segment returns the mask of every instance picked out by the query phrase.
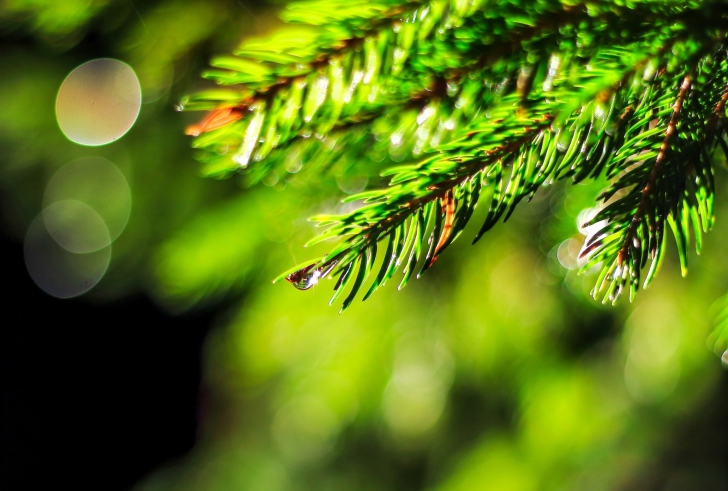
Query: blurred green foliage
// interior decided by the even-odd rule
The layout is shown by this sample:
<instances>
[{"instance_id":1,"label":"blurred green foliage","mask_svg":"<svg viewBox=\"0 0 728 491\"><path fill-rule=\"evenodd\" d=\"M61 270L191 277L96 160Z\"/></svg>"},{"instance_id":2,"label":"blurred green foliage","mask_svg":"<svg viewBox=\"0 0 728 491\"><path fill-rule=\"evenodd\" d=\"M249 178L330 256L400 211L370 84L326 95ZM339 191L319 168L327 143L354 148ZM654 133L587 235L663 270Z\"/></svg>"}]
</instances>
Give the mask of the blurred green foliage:
<instances>
[{"instance_id":1,"label":"blurred green foliage","mask_svg":"<svg viewBox=\"0 0 728 491\"><path fill-rule=\"evenodd\" d=\"M133 203L129 225L113 245L111 268L89 299L103 303L142 290L173 311L219 308L219 323L206 341L204 375L208 394L198 445L190 455L159 470L137 485L139 490L434 490L639 489L652 472L662 472L667 485L685 478L655 464L678 424L689 419L716 387L722 368L706 341L715 314L710 305L727 288L728 266L719 253L728 231L720 226L705 238L704 256L694 262L688 279L679 279L679 265L666 263L657 281L632 304L606 308L589 299L594 276L578 275L572 245L584 241L576 220L590 205L595 187L556 185L540 192L475 248L461 241L431 269L432 276L399 293L391 283L378 295L340 315L326 305L333 283L324 282L305 293L269 281L304 255L296 246L315 234L304 218L315 212L337 212L353 181L377 178L362 167L328 173L302 172L286 183L271 181L246 189L238 178L222 181L201 178L183 129L192 119L173 110L181 95L202 84L197 78L212 53L228 52L244 36L266 33L274 21L270 8L228 0L131 2L121 0L64 2L33 0L0 3L0 108L0 180L3 225L20 241L41 207L45 185L60 166L80 156L103 156L116 164L129 179ZM54 98L63 78L78 64L101 55L129 62L141 79L145 103L137 123L125 137L103 148L80 147L65 139L55 123ZM690 480L715 490L728 485L726 471L719 466ZM728 217L728 204L719 192L716 215Z\"/></svg>"}]
</instances>

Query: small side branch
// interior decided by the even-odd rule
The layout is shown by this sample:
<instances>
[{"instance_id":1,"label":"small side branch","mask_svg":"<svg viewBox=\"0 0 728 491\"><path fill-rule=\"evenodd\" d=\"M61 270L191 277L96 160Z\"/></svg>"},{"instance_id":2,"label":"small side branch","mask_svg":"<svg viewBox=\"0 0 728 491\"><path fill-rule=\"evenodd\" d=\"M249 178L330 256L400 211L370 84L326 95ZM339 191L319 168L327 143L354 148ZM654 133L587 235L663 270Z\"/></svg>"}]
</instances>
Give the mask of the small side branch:
<instances>
[{"instance_id":1,"label":"small side branch","mask_svg":"<svg viewBox=\"0 0 728 491\"><path fill-rule=\"evenodd\" d=\"M642 195L637 209L625 234L623 244L617 256L617 264L621 267L629 254L630 246L634 240L638 226L646 212L648 203L655 190L658 177L660 176L665 159L677 131L676 127L679 119L683 104L689 90L692 85L691 77L687 74L683 80L675 103L671 117L665 132L665 136L661 145L652 170L642 191Z\"/></svg>"},{"instance_id":2,"label":"small side branch","mask_svg":"<svg viewBox=\"0 0 728 491\"><path fill-rule=\"evenodd\" d=\"M710 144L717 122L724 116L726 104L728 100L728 81L726 81L726 86L720 99L716 105L712 114L706 126L705 137L704 143Z\"/></svg>"}]
</instances>

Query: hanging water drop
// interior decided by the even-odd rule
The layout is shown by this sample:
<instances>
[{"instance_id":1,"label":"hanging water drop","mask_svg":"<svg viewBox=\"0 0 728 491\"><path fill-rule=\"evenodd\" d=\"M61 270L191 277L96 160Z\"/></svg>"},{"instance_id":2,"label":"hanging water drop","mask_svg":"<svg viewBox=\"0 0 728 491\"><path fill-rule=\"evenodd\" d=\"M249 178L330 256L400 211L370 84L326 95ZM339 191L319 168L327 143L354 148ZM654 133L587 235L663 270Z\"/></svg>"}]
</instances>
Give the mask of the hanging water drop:
<instances>
[{"instance_id":1,"label":"hanging water drop","mask_svg":"<svg viewBox=\"0 0 728 491\"><path fill-rule=\"evenodd\" d=\"M724 367L728 368L728 350L726 350L723 354L721 358L722 364L723 362Z\"/></svg>"},{"instance_id":2,"label":"hanging water drop","mask_svg":"<svg viewBox=\"0 0 728 491\"><path fill-rule=\"evenodd\" d=\"M573 137L573 133L567 130L562 130L557 137L556 147L559 152L566 152L570 145Z\"/></svg>"},{"instance_id":3,"label":"hanging water drop","mask_svg":"<svg viewBox=\"0 0 728 491\"><path fill-rule=\"evenodd\" d=\"M300 290L306 290L316 285L320 280L327 276L337 263L337 261L333 261L333 262L316 267L318 263L312 264L290 274L285 279L295 287Z\"/></svg>"}]
</instances>

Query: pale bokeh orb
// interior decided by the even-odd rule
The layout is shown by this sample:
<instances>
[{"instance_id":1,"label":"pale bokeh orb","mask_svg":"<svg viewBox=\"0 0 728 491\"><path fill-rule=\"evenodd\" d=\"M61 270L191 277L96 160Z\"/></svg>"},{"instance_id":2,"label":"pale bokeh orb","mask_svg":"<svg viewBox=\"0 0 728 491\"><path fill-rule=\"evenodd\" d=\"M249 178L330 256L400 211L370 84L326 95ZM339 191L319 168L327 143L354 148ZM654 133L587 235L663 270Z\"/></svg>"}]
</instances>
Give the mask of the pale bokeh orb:
<instances>
[{"instance_id":1,"label":"pale bokeh orb","mask_svg":"<svg viewBox=\"0 0 728 491\"><path fill-rule=\"evenodd\" d=\"M50 207L54 203L69 200L79 201L91 207L105 222L111 241L115 240L124 229L129 219L132 203L132 198L130 189L127 179L118 167L108 160L101 157L82 157L66 164L57 171L47 184L44 196L44 208Z\"/></svg>"},{"instance_id":2,"label":"pale bokeh orb","mask_svg":"<svg viewBox=\"0 0 728 491\"><path fill-rule=\"evenodd\" d=\"M136 120L141 106L141 90L139 81L134 71L129 65L115 59L101 58L84 63L75 69L66 77L59 90L56 102L56 114L59 125L65 136L74 142L82 145L93 146L105 145L122 137L132 126Z\"/></svg>"},{"instance_id":3,"label":"pale bokeh orb","mask_svg":"<svg viewBox=\"0 0 728 491\"><path fill-rule=\"evenodd\" d=\"M109 265L111 256L111 247L109 246L87 254L75 254L61 247L48 232L41 212L31 224L26 235L24 246L24 258L27 269L31 277L38 287L50 295L59 298L69 298L81 295L95 286L103 277Z\"/></svg>"},{"instance_id":4,"label":"pale bokeh orb","mask_svg":"<svg viewBox=\"0 0 728 491\"><path fill-rule=\"evenodd\" d=\"M85 203L75 200L62 200L54 203L44 209L42 213L44 223L49 234L60 246L70 252L80 254L94 252L110 245L111 239L107 226L103 219L95 210Z\"/></svg>"}]
</instances>

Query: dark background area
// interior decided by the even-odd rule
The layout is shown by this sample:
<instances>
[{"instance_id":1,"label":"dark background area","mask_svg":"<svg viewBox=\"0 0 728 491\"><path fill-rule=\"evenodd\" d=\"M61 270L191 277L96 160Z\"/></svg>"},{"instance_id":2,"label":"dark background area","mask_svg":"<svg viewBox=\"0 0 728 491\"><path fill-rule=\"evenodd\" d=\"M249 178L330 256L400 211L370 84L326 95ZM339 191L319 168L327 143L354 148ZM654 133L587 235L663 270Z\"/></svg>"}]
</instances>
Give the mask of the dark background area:
<instances>
[{"instance_id":1,"label":"dark background area","mask_svg":"<svg viewBox=\"0 0 728 491\"><path fill-rule=\"evenodd\" d=\"M65 483L76 489L126 489L156 468L187 453L195 443L200 392L200 366L201 348L212 314L204 313L176 317L162 311L143 295L137 295L106 304L95 303L87 299L60 300L47 295L34 284L26 272L21 246L3 235L0 248L4 263L3 326L0 330L0 347L2 418L0 430L2 476L0 488L8 490L45 489L51 483Z\"/></svg>"},{"instance_id":2,"label":"dark background area","mask_svg":"<svg viewBox=\"0 0 728 491\"><path fill-rule=\"evenodd\" d=\"M3 259L3 286L0 321L0 490L31 490L63 485L75 489L126 490L154 470L181 457L191 450L198 434L201 390L201 359L205 337L213 324L216 308L175 315L160 307L136 285L125 290L135 292L65 299L53 298L36 286L26 270L19 226L36 200L18 201L18 187L26 194L45 179L43 172L37 170L22 174L20 186L5 182L0 185L0 255ZM0 54L30 53L29 59L44 59L51 68L62 58L86 60L107 56L118 48L119 38L109 33L125 32L139 22L139 12L133 3L111 3L95 21L86 26L77 40L66 47L64 37L31 28L33 18L21 16L15 24L0 23ZM12 167L17 142L0 137L0 166ZM200 64L210 53L193 53L189 77L196 76ZM165 116L175 115L172 103L163 101ZM137 272L126 276L138 280L146 274ZM194 169L188 170L189 179L197 179ZM160 2L148 2L143 11ZM50 139L61 135L56 127ZM7 68L0 63L0 78ZM173 129L184 140L179 128ZM123 271L114 278L124 277Z\"/></svg>"}]
</instances>

